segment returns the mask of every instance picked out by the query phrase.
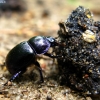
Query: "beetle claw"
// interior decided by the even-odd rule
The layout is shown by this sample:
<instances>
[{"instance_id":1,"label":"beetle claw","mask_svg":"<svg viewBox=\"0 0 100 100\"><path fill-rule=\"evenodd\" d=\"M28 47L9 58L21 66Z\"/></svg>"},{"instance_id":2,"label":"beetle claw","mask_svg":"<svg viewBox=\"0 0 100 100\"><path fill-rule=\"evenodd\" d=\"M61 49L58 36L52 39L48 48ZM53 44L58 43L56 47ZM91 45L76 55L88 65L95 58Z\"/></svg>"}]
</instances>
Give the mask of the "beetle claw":
<instances>
[{"instance_id":1,"label":"beetle claw","mask_svg":"<svg viewBox=\"0 0 100 100\"><path fill-rule=\"evenodd\" d=\"M8 81L4 84L2 85L7 86L11 86L12 84L12 82L10 81Z\"/></svg>"}]
</instances>

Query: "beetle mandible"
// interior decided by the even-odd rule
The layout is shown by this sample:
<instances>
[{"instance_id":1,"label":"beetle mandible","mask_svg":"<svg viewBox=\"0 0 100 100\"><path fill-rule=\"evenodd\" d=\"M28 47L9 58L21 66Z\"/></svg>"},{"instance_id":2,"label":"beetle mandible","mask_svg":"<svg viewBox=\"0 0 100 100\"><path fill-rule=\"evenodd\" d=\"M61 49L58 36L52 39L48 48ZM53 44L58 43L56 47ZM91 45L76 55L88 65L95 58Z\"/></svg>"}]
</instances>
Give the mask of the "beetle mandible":
<instances>
[{"instance_id":1,"label":"beetle mandible","mask_svg":"<svg viewBox=\"0 0 100 100\"><path fill-rule=\"evenodd\" d=\"M43 54L52 58L56 58L60 56L55 56L48 53L47 53L50 47L58 46L59 44L53 37L47 36L49 37L40 36L36 36L34 37L33 37L27 41L22 42L15 46L8 54L6 58L6 66L8 70L12 76L9 80L11 82L17 78L18 76L23 74L26 70L28 66L32 64L36 65L39 71L40 75L40 82L44 82L43 76L42 74L42 70L40 66L40 65L36 59L36 56L39 54ZM7 81L8 82L4 84L6 84L9 82Z\"/></svg>"}]
</instances>

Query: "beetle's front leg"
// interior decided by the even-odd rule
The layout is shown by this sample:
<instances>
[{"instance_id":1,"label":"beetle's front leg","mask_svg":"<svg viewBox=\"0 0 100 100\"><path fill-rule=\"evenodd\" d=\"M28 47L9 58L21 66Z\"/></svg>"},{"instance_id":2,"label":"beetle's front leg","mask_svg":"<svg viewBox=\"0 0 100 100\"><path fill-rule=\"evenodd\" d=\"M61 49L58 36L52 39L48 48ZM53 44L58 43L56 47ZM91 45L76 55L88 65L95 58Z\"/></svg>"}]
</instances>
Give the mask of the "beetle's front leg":
<instances>
[{"instance_id":1,"label":"beetle's front leg","mask_svg":"<svg viewBox=\"0 0 100 100\"><path fill-rule=\"evenodd\" d=\"M63 56L57 55L56 56L48 53L43 54L49 57L54 58L62 57Z\"/></svg>"}]
</instances>

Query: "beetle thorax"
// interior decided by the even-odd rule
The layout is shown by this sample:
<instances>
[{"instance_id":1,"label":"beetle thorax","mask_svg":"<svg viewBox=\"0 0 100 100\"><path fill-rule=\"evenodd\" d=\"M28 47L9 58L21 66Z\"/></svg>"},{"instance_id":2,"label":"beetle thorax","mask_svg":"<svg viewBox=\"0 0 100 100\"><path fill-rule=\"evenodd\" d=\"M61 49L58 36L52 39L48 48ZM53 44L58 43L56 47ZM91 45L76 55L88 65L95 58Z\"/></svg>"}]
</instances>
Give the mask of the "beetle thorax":
<instances>
[{"instance_id":1,"label":"beetle thorax","mask_svg":"<svg viewBox=\"0 0 100 100\"><path fill-rule=\"evenodd\" d=\"M33 49L34 47L34 51L35 50L37 54L43 54L47 52L50 47L50 43L45 37L39 36L37 36L32 38L28 41L29 43L32 47Z\"/></svg>"}]
</instances>

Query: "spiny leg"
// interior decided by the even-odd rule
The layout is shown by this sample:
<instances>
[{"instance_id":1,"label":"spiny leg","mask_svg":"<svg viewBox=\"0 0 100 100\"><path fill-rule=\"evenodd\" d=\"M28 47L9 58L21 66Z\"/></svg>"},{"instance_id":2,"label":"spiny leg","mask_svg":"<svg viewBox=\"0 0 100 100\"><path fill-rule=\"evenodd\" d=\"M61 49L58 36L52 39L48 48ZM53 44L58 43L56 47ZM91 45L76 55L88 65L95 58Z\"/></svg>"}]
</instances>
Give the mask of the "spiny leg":
<instances>
[{"instance_id":1,"label":"spiny leg","mask_svg":"<svg viewBox=\"0 0 100 100\"><path fill-rule=\"evenodd\" d=\"M3 85L7 85L10 80L10 82L11 82L15 80L18 76L22 74L22 71L18 71L17 73L12 76L9 80L9 81L8 81Z\"/></svg>"},{"instance_id":2,"label":"spiny leg","mask_svg":"<svg viewBox=\"0 0 100 100\"><path fill-rule=\"evenodd\" d=\"M40 75L40 83L43 83L44 82L43 73L42 75L42 70L39 63L36 61L34 64L36 65L39 71Z\"/></svg>"}]
</instances>

